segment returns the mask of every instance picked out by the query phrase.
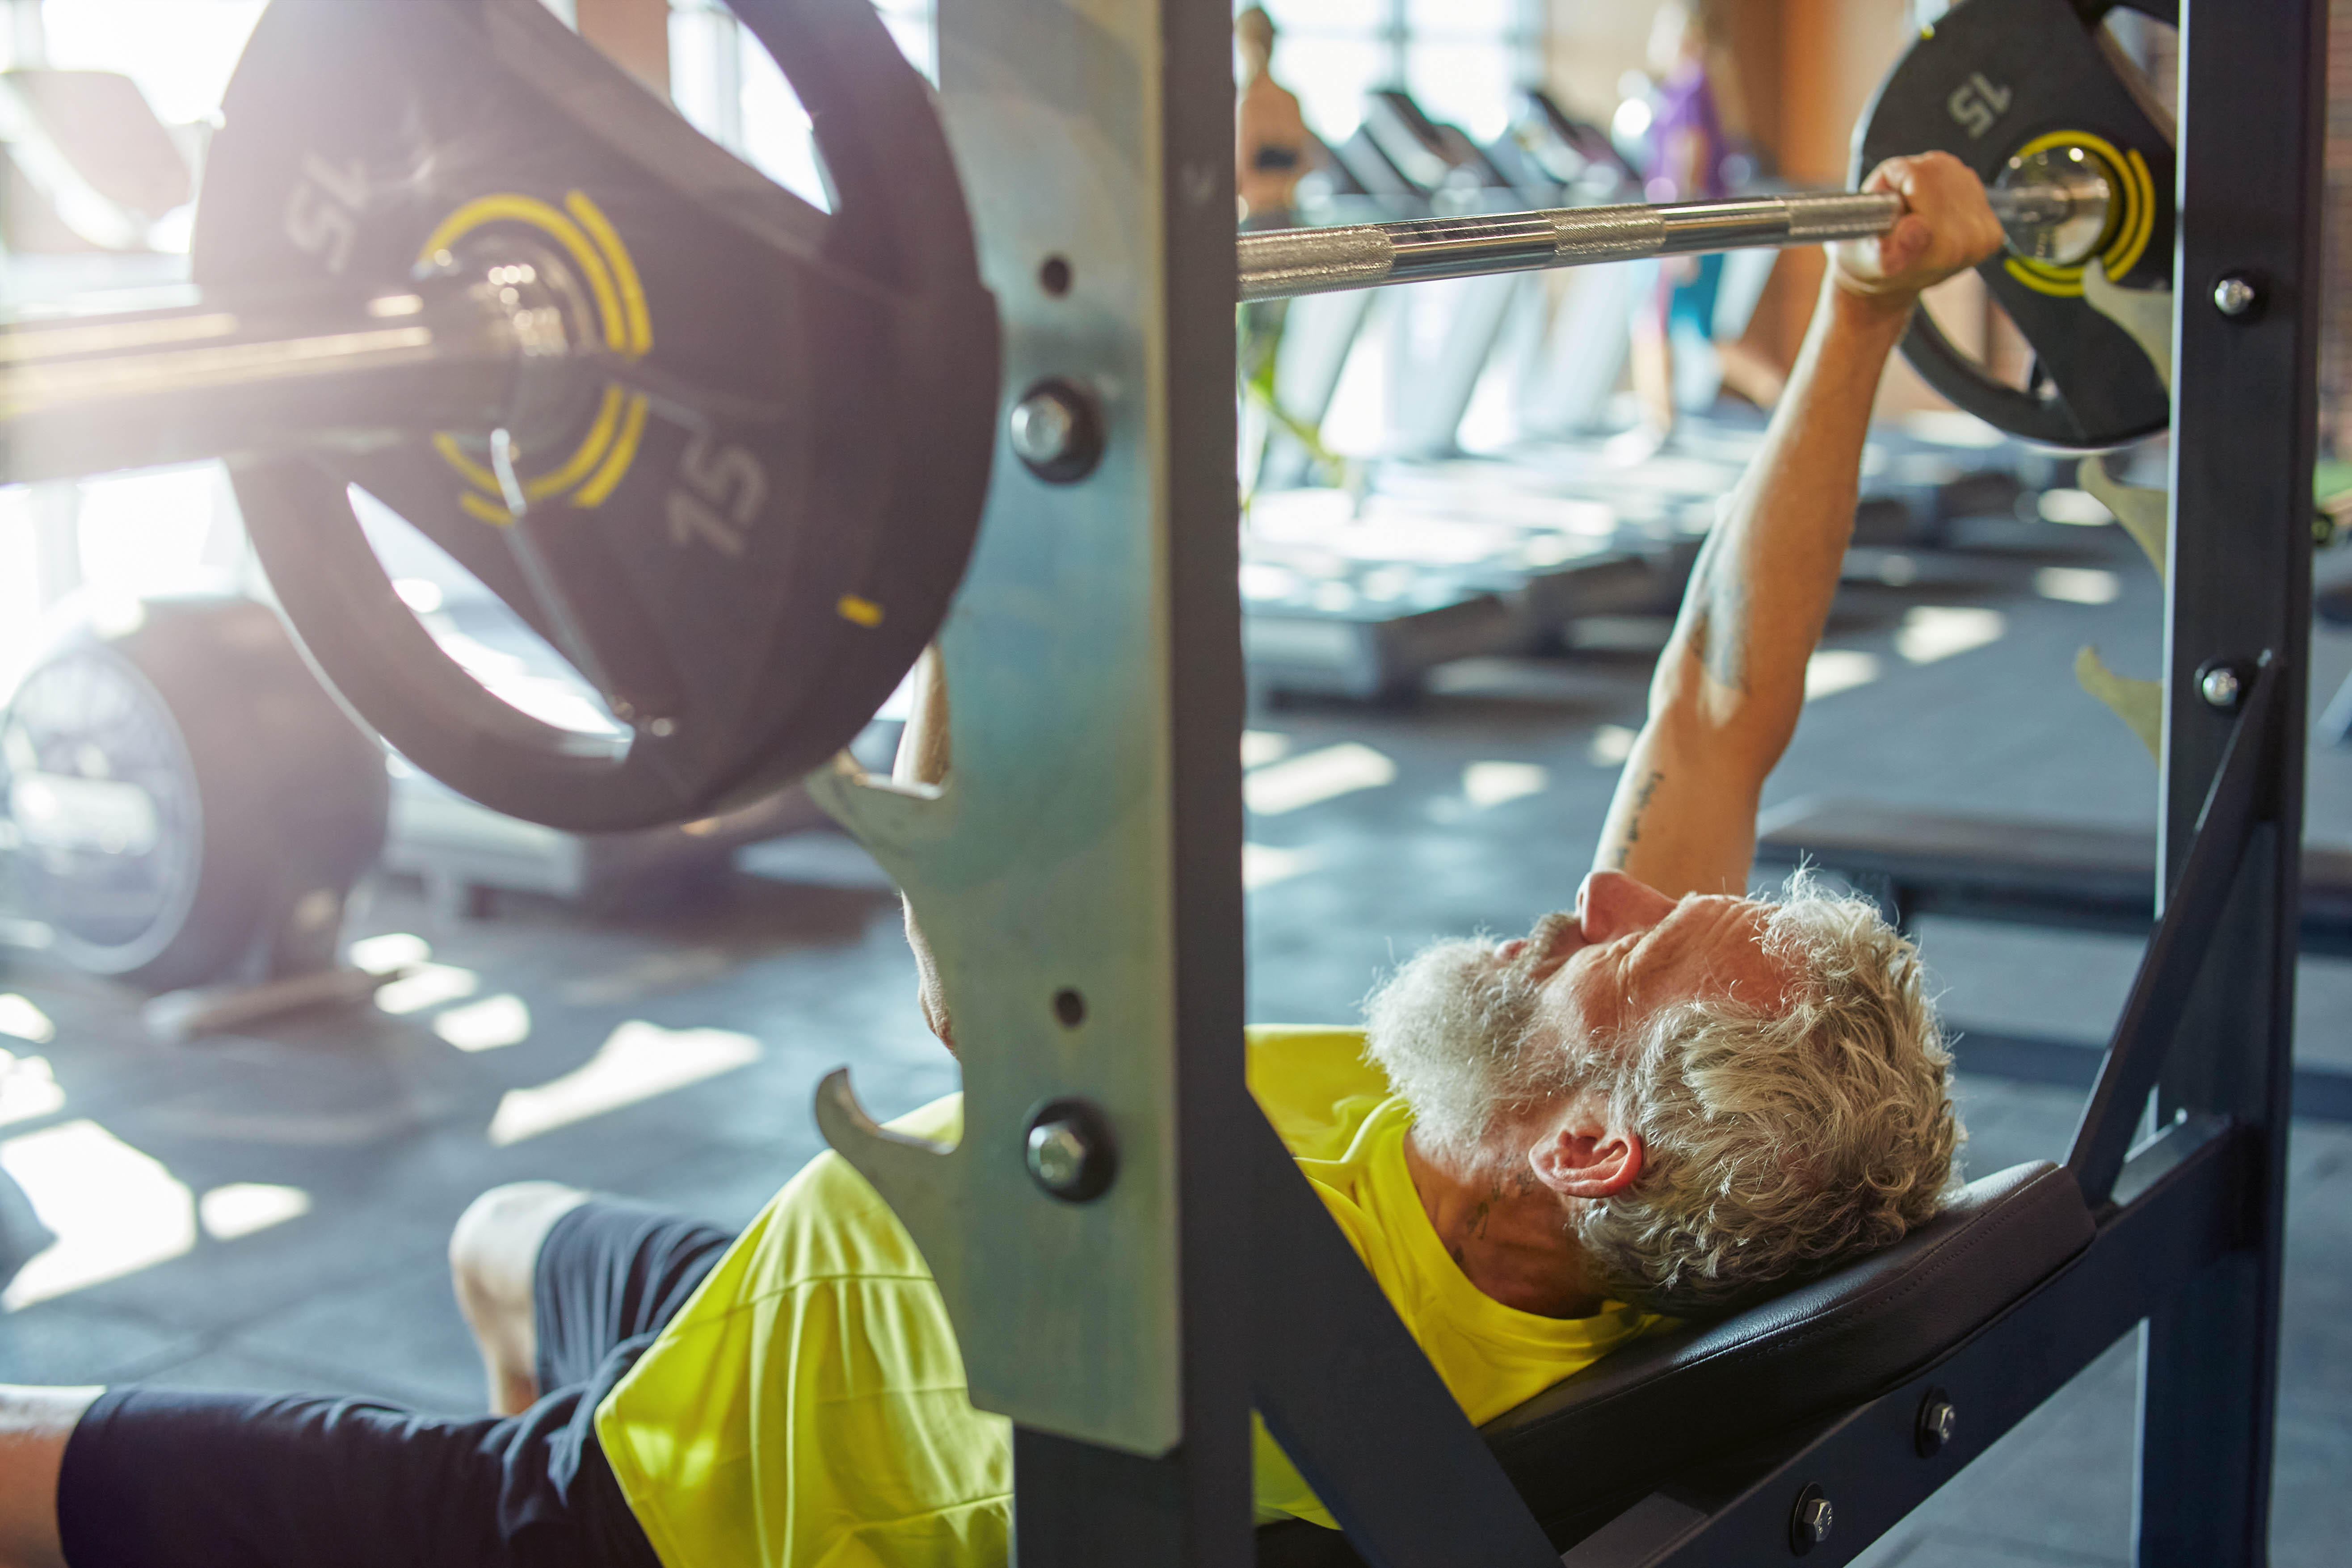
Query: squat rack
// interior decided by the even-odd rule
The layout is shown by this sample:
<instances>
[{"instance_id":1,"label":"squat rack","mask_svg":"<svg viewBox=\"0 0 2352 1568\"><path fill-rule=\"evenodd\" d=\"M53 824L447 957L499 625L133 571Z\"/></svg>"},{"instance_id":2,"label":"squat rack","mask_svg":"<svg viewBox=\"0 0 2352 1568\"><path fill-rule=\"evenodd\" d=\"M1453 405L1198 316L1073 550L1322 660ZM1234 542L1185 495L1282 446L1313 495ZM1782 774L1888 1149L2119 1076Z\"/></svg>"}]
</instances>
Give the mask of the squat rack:
<instances>
[{"instance_id":1,"label":"squat rack","mask_svg":"<svg viewBox=\"0 0 2352 1568\"><path fill-rule=\"evenodd\" d=\"M556 26L530 0L467 0L422 16L565 89L463 103L464 145L585 158L583 144L533 133L532 103L629 123L632 160L590 159L632 225L667 236L659 295L755 317L783 259L804 297L868 307L937 259L898 339L812 337L823 438L775 449L837 467L822 522L878 468L980 467L997 342L943 233L901 247L883 192L964 188L1005 333L987 520L944 629L954 772L948 790L887 789L845 763L809 784L910 891L940 961L965 1060L965 1136L947 1149L877 1128L835 1074L816 1108L824 1134L887 1197L929 1259L959 1335L973 1401L1014 1421L1016 1549L1032 1567L1061 1563L1688 1564L1852 1556L2135 1324L2142 1343L2138 1561L2204 1568L2263 1561L2270 1473L2304 753L2323 20L2318 0L2231 12L2207 35L2183 9L2163 805L2158 927L2066 1162L1990 1176L1914 1237L1741 1315L1626 1348L1481 1432L1473 1429L1297 1173L1244 1084L1240 749L1244 710L1234 508L1231 90L1225 15L1165 0L959 0L940 16L940 108L957 160L845 86L919 101L919 89L863 5L735 0L777 36L889 68L802 83L834 94L816 117L878 272L860 282L782 213L761 254L727 268L749 230L676 227L760 199L731 163L685 159L667 112L563 68L530 34ZM337 272L363 218L398 241L394 337L475 417L503 418L503 363L556 345L508 261L480 279L510 314L434 353L442 296L418 284L398 201L366 201L368 163L310 157L270 116L337 145L370 127L318 69L383 61L323 48L257 73L208 178L209 267ZM646 708L644 740L614 766L508 731L408 731L482 789L601 818L709 805L761 733L718 704ZM370 680L432 647L402 609L354 623L406 637L381 660L338 630L377 572L361 534L312 529L347 503L331 472L274 460L239 472L239 495L289 609L363 711ZM1336 281L1538 264L1590 241L1681 248L1674 214L1651 212L1252 241L1279 259L1360 245ZM829 695L902 670L948 588L943 534L967 521L916 485L865 515L912 599L831 598ZM670 424L683 491L656 464L610 468L707 552L663 559L696 605L765 589L728 552L772 489L751 448L709 449ZM1253 1407L1345 1528L1250 1530ZM100 389L37 362L99 353L70 326L9 334L9 428ZM238 446L247 428L133 418L111 404L71 468L121 460L124 441ZM509 431L491 510L528 547L590 554L619 534L535 528ZM1965 0L1945 30L2101 13L2096 0ZM604 344L626 360L689 334L653 334L614 290ZM299 5L267 35L284 52L369 9ZM436 427L442 405L415 397L317 417ZM849 390L876 352L919 344L922 374ZM2013 94L1979 75L1951 117L1990 128ZM377 709L422 726L435 709L396 681L373 689ZM1787 204L1738 219L1806 234L1822 208ZM173 361L247 378L257 343ZM656 659L616 695L691 696ZM702 410L751 432L783 428L763 402ZM268 222L239 222L237 167ZM406 47L406 18L371 36L379 54ZM608 647L664 647L618 624ZM614 231L611 265L639 276Z\"/></svg>"},{"instance_id":2,"label":"squat rack","mask_svg":"<svg viewBox=\"0 0 2352 1568\"><path fill-rule=\"evenodd\" d=\"M1258 1409L1370 1563L1693 1563L1850 1558L2137 1323L2142 1337L2137 1562L2207 1568L2264 1562L2274 1396L2306 678L2324 6L2307 0L2252 8L2182 4L2160 925L2067 1162L2084 1231L2069 1261L1890 1383L1712 1454L1595 1511L1538 1516L1523 1500L1535 1469L1574 1470L1580 1452L1517 1446L1507 1471L1464 1418L1294 1170L1243 1086L1239 750L1244 688L1234 580L1230 64L1223 11L1145 0L1068 9L1034 0L961 0L940 10L940 97L1005 322L1008 388L1073 377L1103 390L1110 458L1087 485L1055 487L1000 457L981 545L943 642L955 703L955 822L841 774L820 785L830 805L925 899L965 910L942 956L965 1048L969 1124L956 1151L917 1146L873 1126L837 1076L819 1098L823 1128L903 1215L941 1276L978 1402L1015 1419L1016 1551L1024 1565L1345 1561L1335 1542L1250 1538L1248 1409ZM1023 1170L1023 1141L1073 1096L1100 1107L1118 1179L1099 1203L1056 1203ZM1043 656L1076 695L1057 718L1025 714L1014 674ZM1021 866L959 862L952 845L981 825L1024 835ZM1630 1427L1622 1443L1694 1453L1706 1433ZM1073 792L1047 776L1083 754L1092 782Z\"/></svg>"}]
</instances>

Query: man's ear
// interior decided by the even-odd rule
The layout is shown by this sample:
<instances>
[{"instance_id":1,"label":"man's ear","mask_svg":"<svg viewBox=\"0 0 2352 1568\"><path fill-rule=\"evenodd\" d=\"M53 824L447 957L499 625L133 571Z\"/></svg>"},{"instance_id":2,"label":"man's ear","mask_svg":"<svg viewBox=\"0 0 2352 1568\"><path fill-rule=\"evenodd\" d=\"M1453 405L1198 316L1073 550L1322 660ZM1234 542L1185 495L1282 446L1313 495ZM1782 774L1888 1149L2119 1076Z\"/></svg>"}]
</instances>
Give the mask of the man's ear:
<instances>
[{"instance_id":1,"label":"man's ear","mask_svg":"<svg viewBox=\"0 0 2352 1568\"><path fill-rule=\"evenodd\" d=\"M1528 1159L1538 1180L1563 1196L1591 1200L1610 1197L1629 1188L1639 1178L1643 1166L1643 1148L1640 1137L1619 1125L1604 1095L1591 1089L1574 1099L1550 1124L1549 1132L1529 1150Z\"/></svg>"}]
</instances>

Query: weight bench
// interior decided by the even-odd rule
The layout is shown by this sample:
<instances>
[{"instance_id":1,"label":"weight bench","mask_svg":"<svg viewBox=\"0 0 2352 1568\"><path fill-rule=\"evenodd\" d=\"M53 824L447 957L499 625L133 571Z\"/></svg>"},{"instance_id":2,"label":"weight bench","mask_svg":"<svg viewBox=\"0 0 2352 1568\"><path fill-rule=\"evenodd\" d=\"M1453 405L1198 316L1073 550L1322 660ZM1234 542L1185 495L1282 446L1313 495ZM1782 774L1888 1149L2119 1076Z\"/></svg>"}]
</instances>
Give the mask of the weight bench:
<instances>
[{"instance_id":1,"label":"weight bench","mask_svg":"<svg viewBox=\"0 0 2352 1568\"><path fill-rule=\"evenodd\" d=\"M1260 1567L1671 1568L1765 1563L1818 1552L1839 1563L1876 1539L2137 1323L2150 1325L2142 1396L2162 1407L2177 1397L2174 1362L2235 1388L2270 1376L2266 1345L2199 1336L2187 1325L2211 1291L2244 1288L2276 1253L2278 1145L2267 1128L2283 1108L2273 1087L2267 1117L2182 1110L2141 1139L2149 1098L2177 1041L2239 1023L2183 1025L2238 877L2260 842L2261 795L2281 707L2276 668L2266 662L2207 798L2200 822L2094 1080L2063 1167L2036 1162L1979 1179L1906 1239L1742 1310L1626 1347L1475 1431L1262 1122L1239 1150L1253 1193L1253 1398L1266 1425L1348 1533L1290 1521L1259 1529L1255 1551ZM2142 1492L2141 1523L2193 1541L2242 1526L2187 1486Z\"/></svg>"},{"instance_id":2,"label":"weight bench","mask_svg":"<svg viewBox=\"0 0 2352 1568\"><path fill-rule=\"evenodd\" d=\"M2154 926L2155 841L2147 832L1805 796L1769 812L1760 822L1756 864L1781 871L1807 863L1833 872L1879 901L1890 921L1906 930L1919 914L2108 932L2144 939ZM2301 951L2307 954L2352 958L2352 844L2305 839L2302 858ZM1969 1029L1960 1032L1962 1067L2019 1079L2086 1088L2097 1068L2095 1051L2068 1042ZM2296 1114L2352 1121L2352 1073L2305 1065L2296 1070L2293 1102Z\"/></svg>"},{"instance_id":3,"label":"weight bench","mask_svg":"<svg viewBox=\"0 0 2352 1568\"><path fill-rule=\"evenodd\" d=\"M1622 1562L1622 1542L1672 1524L1676 1505L1653 1491L1697 1461L1728 1476L1769 1465L1772 1435L1815 1422L1837 1432L1857 1426L1902 1468L1940 1480L1987 1440L1968 1420L1978 1401L1999 1398L1977 1384L2011 1348L1999 1331L2009 1311L2100 1242L2100 1233L2072 1176L2049 1163L2031 1163L1976 1181L1937 1219L1895 1247L1734 1316L1649 1339L1615 1352L1483 1428L1484 1440L1556 1548L1583 1542L1564 1559L1570 1565ZM1260 1529L1256 1559L1262 1568L1339 1568L1362 1563L1343 1534L1298 1521ZM1865 1513L1864 1500L1825 1489L1834 1512ZM2078 1348L2095 1356L2115 1335Z\"/></svg>"}]
</instances>

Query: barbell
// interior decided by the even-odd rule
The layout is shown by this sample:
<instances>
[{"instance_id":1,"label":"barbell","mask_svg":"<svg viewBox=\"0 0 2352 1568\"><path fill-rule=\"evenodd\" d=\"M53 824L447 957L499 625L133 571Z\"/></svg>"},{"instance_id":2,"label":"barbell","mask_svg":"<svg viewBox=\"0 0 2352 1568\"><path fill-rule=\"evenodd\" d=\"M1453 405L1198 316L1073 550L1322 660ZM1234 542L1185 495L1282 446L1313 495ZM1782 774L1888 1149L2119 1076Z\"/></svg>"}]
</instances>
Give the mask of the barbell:
<instances>
[{"instance_id":1,"label":"barbell","mask_svg":"<svg viewBox=\"0 0 2352 1568\"><path fill-rule=\"evenodd\" d=\"M17 482L222 455L256 445L333 446L357 434L499 428L517 448L561 439L598 383L651 393L662 384L608 361L595 332L599 315L580 276L551 246L509 238L468 258L440 252L427 272L376 295L281 295L238 309L219 300L92 320L72 316L0 328L0 465ZM1633 204L1255 233L1237 238L1238 298L1248 302L1419 281L1872 237L1886 233L1904 210L1900 196L1874 194L1802 194L1674 204ZM2095 251L2114 216L2112 188L2085 150L2069 146L2037 166L2036 183L1987 190L2013 254L2078 265ZM495 473L477 497L485 521L502 523L519 513Z\"/></svg>"},{"instance_id":2,"label":"barbell","mask_svg":"<svg viewBox=\"0 0 2352 1568\"><path fill-rule=\"evenodd\" d=\"M1246 302L1433 279L1563 268L1749 248L1790 247L1879 236L1888 232L1904 210L1901 197L1887 194L1794 194L1669 204L1630 204L1253 233L1238 239L1239 295ZM1988 188L1987 195L2015 253L2082 263L2095 251L2113 211L2112 188L2084 149L2070 148L2032 164L2028 183Z\"/></svg>"},{"instance_id":3,"label":"barbell","mask_svg":"<svg viewBox=\"0 0 2352 1568\"><path fill-rule=\"evenodd\" d=\"M304 649L351 709L417 766L499 811L578 831L689 821L769 791L826 760L856 734L937 629L974 542L1003 418L997 321L943 132L924 85L865 0L733 0L808 109L833 199L820 211L710 143L530 0L277 0L255 31L226 99L195 226L194 302L134 315L70 316L0 329L0 479L23 479L226 456L254 546ZM1895 151L1953 150L1987 179L2011 243L1984 274L2035 349L2042 374L2017 390L1965 360L1922 315L1905 346L1939 388L2005 429L2061 446L2107 446L2163 426L2169 405L2144 355L2080 298L2090 258L2126 287L2163 282L2169 261L2170 140L2092 37L2101 7L2059 0L1963 0L1906 53L1856 138L1857 172ZM1241 298L1883 233L1899 208L1887 195L1832 195L1530 213L1244 236L1236 242ZM541 723L493 698L444 652L395 595L361 524L360 509L392 510L472 572L594 682L627 734L596 738Z\"/></svg>"}]
</instances>

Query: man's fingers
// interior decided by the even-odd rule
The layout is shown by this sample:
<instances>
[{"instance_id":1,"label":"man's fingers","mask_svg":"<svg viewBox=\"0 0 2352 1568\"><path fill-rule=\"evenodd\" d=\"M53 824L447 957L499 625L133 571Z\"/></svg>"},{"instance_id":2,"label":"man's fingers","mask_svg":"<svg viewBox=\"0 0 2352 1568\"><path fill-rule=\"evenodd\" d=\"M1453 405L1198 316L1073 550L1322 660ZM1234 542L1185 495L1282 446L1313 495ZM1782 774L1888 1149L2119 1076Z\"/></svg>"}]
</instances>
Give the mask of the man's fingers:
<instances>
[{"instance_id":1,"label":"man's fingers","mask_svg":"<svg viewBox=\"0 0 2352 1568\"><path fill-rule=\"evenodd\" d=\"M1916 214L1906 213L1881 240L1881 265L1887 274L1899 274L1923 258L1932 240L1932 231L1927 220Z\"/></svg>"},{"instance_id":2,"label":"man's fingers","mask_svg":"<svg viewBox=\"0 0 2352 1568\"><path fill-rule=\"evenodd\" d=\"M1835 252L1841 285L1869 295L1908 296L1992 254L2002 242L2000 227L1986 204L1977 174L1953 155L1940 152L1888 158L1872 171L1862 187L1866 191L1899 195L1905 209L1886 232L1875 239L1840 246Z\"/></svg>"},{"instance_id":3,"label":"man's fingers","mask_svg":"<svg viewBox=\"0 0 2352 1568\"><path fill-rule=\"evenodd\" d=\"M1910 158L1899 156L1885 160L1871 172L1861 188L1866 193L1884 193L1892 192L1908 195L1906 187L1912 162Z\"/></svg>"}]
</instances>

